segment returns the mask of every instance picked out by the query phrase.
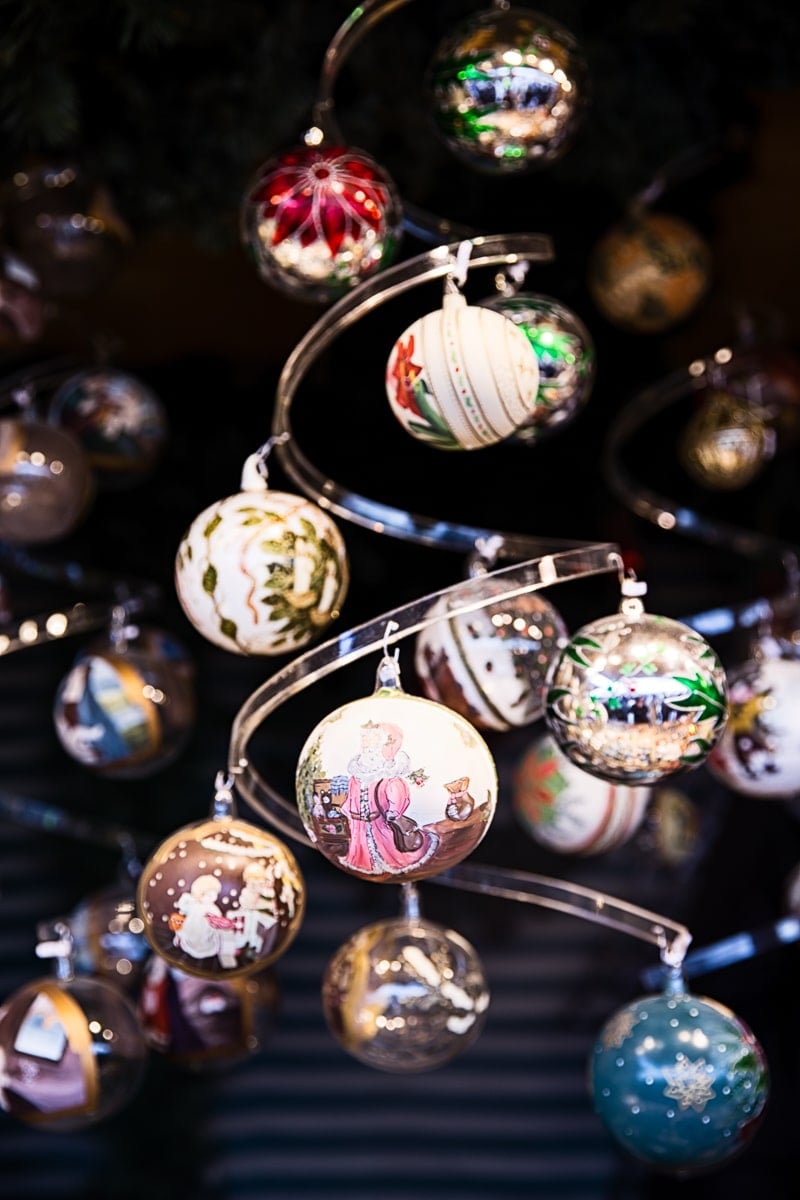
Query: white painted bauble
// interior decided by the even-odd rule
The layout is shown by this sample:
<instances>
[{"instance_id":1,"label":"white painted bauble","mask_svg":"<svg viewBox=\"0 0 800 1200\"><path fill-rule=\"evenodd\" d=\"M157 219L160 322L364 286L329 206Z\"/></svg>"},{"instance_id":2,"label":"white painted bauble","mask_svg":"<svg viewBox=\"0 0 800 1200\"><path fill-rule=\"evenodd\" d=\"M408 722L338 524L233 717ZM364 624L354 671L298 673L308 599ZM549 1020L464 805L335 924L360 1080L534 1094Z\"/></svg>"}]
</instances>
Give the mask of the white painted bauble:
<instances>
[{"instance_id":1,"label":"white painted bauble","mask_svg":"<svg viewBox=\"0 0 800 1200\"><path fill-rule=\"evenodd\" d=\"M469 602L473 589L475 598L506 593L509 584L489 578L475 579L473 588L462 590L457 598L441 597L428 614L441 618L419 632L415 647L415 669L427 696L456 710L480 728L503 731L531 723L543 714L545 680L553 657L568 637L567 626L551 603L534 592L490 604L447 618L448 613Z\"/></svg>"},{"instance_id":2,"label":"white painted bauble","mask_svg":"<svg viewBox=\"0 0 800 1200\"><path fill-rule=\"evenodd\" d=\"M713 775L736 792L757 798L788 799L800 795L800 659L788 657L756 657L729 671L728 720L724 732L708 758L708 767Z\"/></svg>"},{"instance_id":3,"label":"white painted bauble","mask_svg":"<svg viewBox=\"0 0 800 1200\"><path fill-rule=\"evenodd\" d=\"M513 807L520 824L535 841L556 852L584 856L606 853L626 843L640 827L646 814L651 795L651 788L619 785L591 775L574 764L560 750L549 734L543 734L536 739L517 766L513 786Z\"/></svg>"},{"instance_id":4,"label":"white painted bauble","mask_svg":"<svg viewBox=\"0 0 800 1200\"><path fill-rule=\"evenodd\" d=\"M444 450L472 450L491 446L509 437L532 416L537 403L539 369L537 357L524 332L501 314L479 305L468 305L462 293L447 293L440 308L414 321L395 342L387 363L385 379L387 395L393 414L410 435L430 446Z\"/></svg>"},{"instance_id":5,"label":"white painted bauble","mask_svg":"<svg viewBox=\"0 0 800 1200\"><path fill-rule=\"evenodd\" d=\"M349 583L349 568L344 540L332 519L308 498L269 489L258 470L255 455L247 460L242 477L242 491L210 505L194 520L180 542L175 564L175 586L179 601L190 621L207 640L231 652L247 655L279 655L294 652L318 636L339 614Z\"/></svg>"},{"instance_id":6,"label":"white painted bauble","mask_svg":"<svg viewBox=\"0 0 800 1200\"><path fill-rule=\"evenodd\" d=\"M404 882L433 876L463 860L482 840L494 815L497 799L497 774L494 760L482 736L465 718L444 706L390 687L378 689L372 696L345 704L324 718L310 734L300 753L296 773L296 794L299 813L308 835L323 855L345 872L376 882Z\"/></svg>"}]
</instances>

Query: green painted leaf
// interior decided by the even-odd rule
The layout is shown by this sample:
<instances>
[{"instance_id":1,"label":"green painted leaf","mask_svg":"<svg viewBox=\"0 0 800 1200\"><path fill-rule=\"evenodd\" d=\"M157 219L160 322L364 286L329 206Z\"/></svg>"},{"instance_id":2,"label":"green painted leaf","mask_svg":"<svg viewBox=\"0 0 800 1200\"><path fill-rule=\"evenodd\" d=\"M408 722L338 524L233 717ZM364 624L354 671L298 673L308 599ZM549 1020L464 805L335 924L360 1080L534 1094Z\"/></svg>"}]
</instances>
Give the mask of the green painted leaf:
<instances>
[{"instance_id":1,"label":"green painted leaf","mask_svg":"<svg viewBox=\"0 0 800 1200\"><path fill-rule=\"evenodd\" d=\"M222 634L233 641L237 639L238 628L235 622L228 618L221 618L219 627Z\"/></svg>"},{"instance_id":2,"label":"green painted leaf","mask_svg":"<svg viewBox=\"0 0 800 1200\"><path fill-rule=\"evenodd\" d=\"M211 518L211 519L205 527L203 532L205 537L208 538L222 521L222 517L218 514Z\"/></svg>"},{"instance_id":3,"label":"green painted leaf","mask_svg":"<svg viewBox=\"0 0 800 1200\"><path fill-rule=\"evenodd\" d=\"M204 573L202 579L202 586L204 591L209 595L213 595L216 589L218 578L218 574L216 569L213 564L209 564Z\"/></svg>"}]
</instances>

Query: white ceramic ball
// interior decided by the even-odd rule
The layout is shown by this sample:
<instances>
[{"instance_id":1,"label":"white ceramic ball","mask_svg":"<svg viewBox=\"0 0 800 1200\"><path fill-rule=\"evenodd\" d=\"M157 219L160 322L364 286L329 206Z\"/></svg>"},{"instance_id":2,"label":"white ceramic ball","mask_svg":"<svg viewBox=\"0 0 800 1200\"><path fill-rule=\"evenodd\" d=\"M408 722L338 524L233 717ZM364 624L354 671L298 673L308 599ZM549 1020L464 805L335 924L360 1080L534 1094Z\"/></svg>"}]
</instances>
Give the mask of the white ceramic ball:
<instances>
[{"instance_id":1,"label":"white ceramic ball","mask_svg":"<svg viewBox=\"0 0 800 1200\"><path fill-rule=\"evenodd\" d=\"M209 641L231 652L248 655L278 655L293 652L315 638L338 615L350 580L345 543L334 521L313 502L301 496L268 489L257 468L255 455L244 465L242 491L210 505L194 520L180 542L175 564L175 586L179 601L190 621Z\"/></svg>"},{"instance_id":2,"label":"white ceramic ball","mask_svg":"<svg viewBox=\"0 0 800 1200\"><path fill-rule=\"evenodd\" d=\"M388 357L385 379L387 395L393 414L409 434L432 447L445 450L472 450L491 446L509 437L531 417L537 404L539 377L538 359L524 332L501 314L479 305L469 305L461 293L445 294L442 307L414 321L396 341Z\"/></svg>"}]
</instances>

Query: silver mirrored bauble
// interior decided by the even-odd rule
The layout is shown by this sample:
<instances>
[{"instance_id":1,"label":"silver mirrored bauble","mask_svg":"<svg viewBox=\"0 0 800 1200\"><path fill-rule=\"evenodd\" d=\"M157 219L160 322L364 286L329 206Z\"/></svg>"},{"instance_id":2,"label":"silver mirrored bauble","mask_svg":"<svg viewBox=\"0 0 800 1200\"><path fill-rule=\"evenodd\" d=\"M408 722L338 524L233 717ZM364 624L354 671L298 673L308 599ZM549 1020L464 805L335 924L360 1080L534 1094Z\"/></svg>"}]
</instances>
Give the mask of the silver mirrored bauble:
<instances>
[{"instance_id":1,"label":"silver mirrored bauble","mask_svg":"<svg viewBox=\"0 0 800 1200\"><path fill-rule=\"evenodd\" d=\"M26 415L0 418L0 539L22 545L52 542L69 535L85 516L94 496L94 481L84 449L74 435Z\"/></svg>"}]
</instances>

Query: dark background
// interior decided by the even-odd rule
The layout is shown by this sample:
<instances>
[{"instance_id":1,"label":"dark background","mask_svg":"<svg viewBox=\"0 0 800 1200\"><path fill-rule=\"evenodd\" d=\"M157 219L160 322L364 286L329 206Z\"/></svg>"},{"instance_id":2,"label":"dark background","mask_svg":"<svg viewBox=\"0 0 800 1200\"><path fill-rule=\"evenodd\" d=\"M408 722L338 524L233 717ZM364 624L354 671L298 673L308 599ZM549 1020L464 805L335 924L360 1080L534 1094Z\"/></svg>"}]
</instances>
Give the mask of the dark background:
<instances>
[{"instance_id":1,"label":"dark background","mask_svg":"<svg viewBox=\"0 0 800 1200\"><path fill-rule=\"evenodd\" d=\"M119 855L103 836L109 824L136 830L145 846L206 814L236 712L283 661L238 658L208 644L189 626L172 592L173 557L183 530L208 503L237 490L243 460L269 437L276 385L287 356L323 310L274 293L257 276L237 238L238 202L254 168L307 126L325 47L350 10L344 4L1 4L3 178L27 162L75 158L107 185L131 237L100 281L52 301L41 338L2 348L5 373L62 360L90 363L100 346L153 387L167 409L171 435L153 477L131 491L102 494L79 529L39 558L155 582L162 591L156 622L183 640L197 665L198 723L181 758L151 779L113 782L91 777L64 754L52 730L51 699L79 647L74 641L13 654L0 664L0 948L0 999L43 971L34 951L37 923L63 913L118 877ZM740 335L742 316L791 353L798 350L797 243L800 38L793 4L752 8L696 3L551 6L586 48L592 97L574 148L548 170L511 180L480 176L453 162L431 132L422 91L423 68L439 35L470 10L462 3L402 7L377 24L354 50L337 88L338 116L351 140L381 159L409 202L488 232L543 231L553 237L555 262L536 267L529 283L579 312L597 347L597 380L585 412L544 447L504 446L431 463L387 415L381 374L390 345L426 300L414 294L359 323L318 360L298 396L292 420L304 452L337 482L380 501L447 520L547 538L617 542L649 587L648 608L678 618L767 594L783 586L774 558L663 532L632 513L605 472L602 448L615 419L646 388ZM788 945L697 978L694 989L727 1004L757 1031L774 1073L769 1114L745 1156L707 1178L679 1183L644 1170L617 1152L589 1108L584 1064L598 1028L614 1009L639 993L655 952L633 938L538 907L423 885L423 912L463 933L481 954L492 991L491 1013L479 1042L451 1065L415 1078L380 1074L348 1058L325 1029L318 995L323 964L358 927L396 913L396 892L348 878L298 845L310 899L301 935L275 969L281 998L263 1049L246 1062L213 1072L191 1072L153 1055L141 1095L118 1117L69 1136L24 1127L0 1113L0 1195L46 1200L108 1196L229 1200L357 1198L626 1200L671 1195L795 1197L797 947ZM800 858L800 832L793 804L734 796L701 768L675 782L697 818L695 849L677 864L658 853L652 822L631 843L595 860L556 856L522 835L509 805L513 771L533 731L491 738L502 783L498 815L475 860L570 879L688 923L696 946L770 926L787 912L785 881ZM709 292L688 319L660 335L635 335L612 326L592 303L586 283L587 254L628 202L666 166L670 182L660 206L688 218L709 241L715 266ZM710 518L794 544L798 514L797 451L780 455L757 482L734 494L703 492L684 475L675 448L688 413L680 404L639 432L627 460L634 478ZM462 554L399 542L347 524L352 583L336 633L463 578ZM320 716L372 687L370 660L322 680L269 719L262 742L275 784L289 793L297 749ZM83 596L8 562L1 566L15 620ZM572 626L611 610L618 601L613 577L559 587L552 597ZM746 654L746 630L714 640L727 665ZM27 801L53 805L74 820L59 833ZM412 689L411 645L402 644L401 665ZM269 480L292 491L276 463ZM427 248L408 238L405 257Z\"/></svg>"}]
</instances>

